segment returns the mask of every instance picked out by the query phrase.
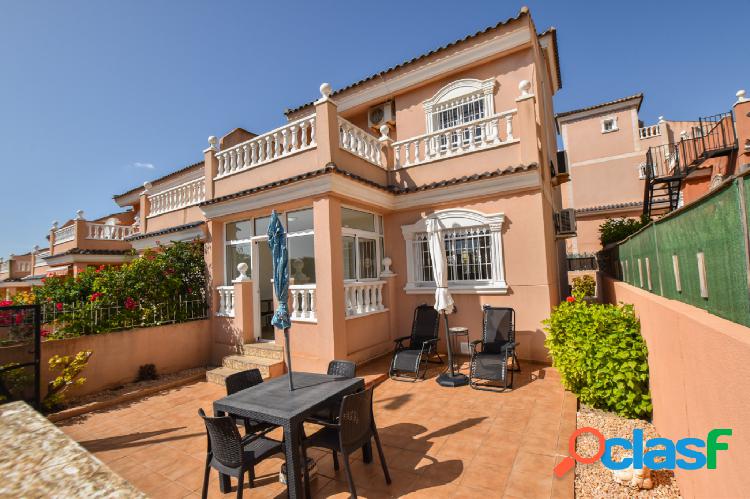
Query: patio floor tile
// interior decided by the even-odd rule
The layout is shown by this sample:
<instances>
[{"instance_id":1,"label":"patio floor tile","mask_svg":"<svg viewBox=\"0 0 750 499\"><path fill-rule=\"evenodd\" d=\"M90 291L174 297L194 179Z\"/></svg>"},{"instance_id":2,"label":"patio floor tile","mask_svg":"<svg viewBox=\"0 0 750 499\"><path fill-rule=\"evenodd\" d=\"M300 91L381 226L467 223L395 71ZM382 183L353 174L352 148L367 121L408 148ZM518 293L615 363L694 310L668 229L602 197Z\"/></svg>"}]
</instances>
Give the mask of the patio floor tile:
<instances>
[{"instance_id":1,"label":"patio floor tile","mask_svg":"<svg viewBox=\"0 0 750 499\"><path fill-rule=\"evenodd\" d=\"M483 392L464 387L453 389L441 388L433 379L441 370L442 366L431 366L427 379L414 383L385 380L374 392L375 416L393 483L386 485L377 452L372 464L365 464L359 451L350 457L357 493L364 498L406 497L411 498L555 497L573 498L573 475L558 480L553 478L552 466L566 451L568 435L575 429L576 398L563 390L556 372L548 366L522 361L522 373L517 373L515 389L502 393ZM153 498L200 497L206 446L205 429L197 414L199 406L210 413L213 401L225 395L222 387L203 382L198 382L90 414L59 422L61 428L123 477ZM311 448L308 454L318 462L318 474L311 483L312 496L317 498L350 496L344 471L334 472L330 452ZM244 492L248 498L286 498L286 487L278 482L278 472L283 460L280 454L263 462L256 469L255 488L246 483ZM209 497L234 497L237 483L233 478L229 494L219 493L217 473L212 470L209 481ZM383 359L362 367L362 374L385 372L389 359ZM282 431L276 430L270 435L280 439Z\"/></svg>"}]
</instances>

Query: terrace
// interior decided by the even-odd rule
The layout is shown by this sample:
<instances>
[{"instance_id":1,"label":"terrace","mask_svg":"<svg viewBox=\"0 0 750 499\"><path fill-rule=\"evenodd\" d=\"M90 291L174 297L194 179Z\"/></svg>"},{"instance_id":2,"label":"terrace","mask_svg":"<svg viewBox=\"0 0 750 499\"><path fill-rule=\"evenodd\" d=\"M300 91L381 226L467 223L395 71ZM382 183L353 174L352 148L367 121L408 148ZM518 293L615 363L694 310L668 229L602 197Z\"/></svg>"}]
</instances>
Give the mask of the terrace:
<instances>
[{"instance_id":1,"label":"terrace","mask_svg":"<svg viewBox=\"0 0 750 499\"><path fill-rule=\"evenodd\" d=\"M560 480L553 478L552 469L566 449L568 436L576 427L576 397L563 390L557 372L548 366L524 362L514 390L503 394L474 391L469 388L444 389L433 381L439 370L432 368L425 382L403 383L384 378L389 359L384 358L361 367L359 374L376 387L374 393L375 419L379 429L393 483L386 485L377 462L365 465L359 453L353 455L353 473L359 497L573 497L573 473ZM198 408L211 409L213 401L225 395L224 388L204 381L161 392L149 397L59 422L58 426L122 477L151 497L199 497L206 446L205 428L197 414ZM330 453L313 450L310 455L317 460L318 474L311 482L313 497L348 497L344 471L334 472ZM283 456L279 454L257 465L255 488L245 488L246 497L282 497L286 488L277 480ZM220 494L216 472L211 472L208 497L234 497L235 489L224 495Z\"/></svg>"}]
</instances>

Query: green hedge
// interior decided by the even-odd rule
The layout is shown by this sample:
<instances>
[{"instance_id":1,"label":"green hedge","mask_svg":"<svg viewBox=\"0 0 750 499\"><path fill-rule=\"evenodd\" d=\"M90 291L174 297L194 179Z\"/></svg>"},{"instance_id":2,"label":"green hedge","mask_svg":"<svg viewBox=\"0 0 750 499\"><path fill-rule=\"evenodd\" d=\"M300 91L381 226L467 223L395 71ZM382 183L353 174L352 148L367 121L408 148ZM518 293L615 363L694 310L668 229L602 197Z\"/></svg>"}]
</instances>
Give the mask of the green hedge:
<instances>
[{"instance_id":1,"label":"green hedge","mask_svg":"<svg viewBox=\"0 0 750 499\"><path fill-rule=\"evenodd\" d=\"M543 321L548 335L545 343L551 354L554 366L559 370L565 388L578 395L581 402L593 407L614 412L625 417L650 418L652 407L649 385L649 372L646 345L640 333L640 324L631 305L587 304L580 296L569 298L554 309L549 319Z\"/></svg>"}]
</instances>

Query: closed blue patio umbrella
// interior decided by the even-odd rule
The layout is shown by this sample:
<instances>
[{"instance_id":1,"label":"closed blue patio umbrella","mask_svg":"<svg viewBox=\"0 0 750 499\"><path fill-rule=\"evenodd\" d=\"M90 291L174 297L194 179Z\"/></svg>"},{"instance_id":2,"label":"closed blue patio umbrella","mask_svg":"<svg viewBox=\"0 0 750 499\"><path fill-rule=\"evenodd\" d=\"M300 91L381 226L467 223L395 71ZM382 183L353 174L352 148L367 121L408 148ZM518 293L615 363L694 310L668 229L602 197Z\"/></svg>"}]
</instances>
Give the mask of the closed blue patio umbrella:
<instances>
[{"instance_id":1,"label":"closed blue patio umbrella","mask_svg":"<svg viewBox=\"0 0 750 499\"><path fill-rule=\"evenodd\" d=\"M288 370L290 391L293 390L292 370L289 337L289 329L291 325L288 307L288 287L289 283L287 237L283 226L275 209L272 214L268 230L268 243L272 254L273 268L273 285L278 305L271 322L273 326L284 331L286 359Z\"/></svg>"}]
</instances>

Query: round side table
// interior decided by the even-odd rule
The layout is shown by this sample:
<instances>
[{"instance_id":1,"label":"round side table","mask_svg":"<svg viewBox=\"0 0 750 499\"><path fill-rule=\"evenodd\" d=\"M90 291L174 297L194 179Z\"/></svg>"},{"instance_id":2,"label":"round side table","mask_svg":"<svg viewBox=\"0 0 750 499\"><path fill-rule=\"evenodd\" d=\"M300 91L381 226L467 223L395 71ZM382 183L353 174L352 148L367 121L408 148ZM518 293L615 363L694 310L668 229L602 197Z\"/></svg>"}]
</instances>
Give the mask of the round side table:
<instances>
[{"instance_id":1,"label":"round side table","mask_svg":"<svg viewBox=\"0 0 750 499\"><path fill-rule=\"evenodd\" d=\"M460 354L460 344L462 340L462 337L465 337L467 348L467 354L470 355L471 349L469 338L469 331L467 327L457 326L455 327L450 327L448 331L449 340L451 341L451 346L454 353L454 359L459 352ZM460 372L460 363L456 360L455 372Z\"/></svg>"}]
</instances>

